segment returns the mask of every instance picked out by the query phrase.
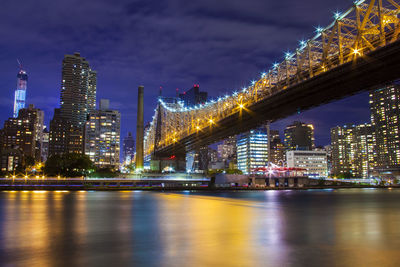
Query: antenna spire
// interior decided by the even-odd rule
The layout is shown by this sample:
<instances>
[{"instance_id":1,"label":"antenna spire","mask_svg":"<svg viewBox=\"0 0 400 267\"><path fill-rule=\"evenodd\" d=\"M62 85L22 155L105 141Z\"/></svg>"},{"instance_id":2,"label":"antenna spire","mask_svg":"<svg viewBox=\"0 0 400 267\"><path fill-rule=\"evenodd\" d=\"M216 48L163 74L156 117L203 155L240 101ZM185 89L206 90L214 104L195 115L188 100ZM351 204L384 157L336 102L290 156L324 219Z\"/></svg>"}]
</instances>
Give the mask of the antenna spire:
<instances>
[{"instance_id":1,"label":"antenna spire","mask_svg":"<svg viewBox=\"0 0 400 267\"><path fill-rule=\"evenodd\" d=\"M19 59L17 59L18 66L20 69L21 71L23 68L22 64Z\"/></svg>"}]
</instances>

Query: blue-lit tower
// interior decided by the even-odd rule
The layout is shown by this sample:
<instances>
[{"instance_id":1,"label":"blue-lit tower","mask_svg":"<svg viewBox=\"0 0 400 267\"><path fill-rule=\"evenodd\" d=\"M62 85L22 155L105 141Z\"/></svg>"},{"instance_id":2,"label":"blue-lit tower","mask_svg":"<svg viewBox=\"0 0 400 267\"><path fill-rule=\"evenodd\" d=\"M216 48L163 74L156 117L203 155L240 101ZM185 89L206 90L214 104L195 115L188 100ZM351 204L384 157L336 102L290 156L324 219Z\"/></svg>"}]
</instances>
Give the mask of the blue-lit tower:
<instances>
[{"instance_id":1,"label":"blue-lit tower","mask_svg":"<svg viewBox=\"0 0 400 267\"><path fill-rule=\"evenodd\" d=\"M27 86L28 76L25 70L22 69L22 65L20 63L19 66L19 71L17 75L17 87L15 93L14 104L13 117L16 118L18 117L19 110L23 108L25 108L26 92Z\"/></svg>"},{"instance_id":2,"label":"blue-lit tower","mask_svg":"<svg viewBox=\"0 0 400 267\"><path fill-rule=\"evenodd\" d=\"M236 145L237 147L237 159L238 169L242 171L244 174L248 174L258 168L262 167L266 167L268 164L268 136L267 131L264 127L255 129L240 135L238 137Z\"/></svg>"}]
</instances>

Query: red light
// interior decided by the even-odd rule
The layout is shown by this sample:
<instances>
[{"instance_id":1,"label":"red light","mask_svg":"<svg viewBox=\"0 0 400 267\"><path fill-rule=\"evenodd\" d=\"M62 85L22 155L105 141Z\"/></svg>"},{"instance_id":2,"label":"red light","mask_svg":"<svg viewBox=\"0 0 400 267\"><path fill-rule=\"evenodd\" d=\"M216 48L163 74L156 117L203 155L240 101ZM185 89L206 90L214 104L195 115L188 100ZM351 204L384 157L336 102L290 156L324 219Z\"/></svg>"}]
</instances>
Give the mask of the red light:
<instances>
[{"instance_id":1,"label":"red light","mask_svg":"<svg viewBox=\"0 0 400 267\"><path fill-rule=\"evenodd\" d=\"M176 157L177 156L173 155L168 158L170 159L175 159Z\"/></svg>"}]
</instances>

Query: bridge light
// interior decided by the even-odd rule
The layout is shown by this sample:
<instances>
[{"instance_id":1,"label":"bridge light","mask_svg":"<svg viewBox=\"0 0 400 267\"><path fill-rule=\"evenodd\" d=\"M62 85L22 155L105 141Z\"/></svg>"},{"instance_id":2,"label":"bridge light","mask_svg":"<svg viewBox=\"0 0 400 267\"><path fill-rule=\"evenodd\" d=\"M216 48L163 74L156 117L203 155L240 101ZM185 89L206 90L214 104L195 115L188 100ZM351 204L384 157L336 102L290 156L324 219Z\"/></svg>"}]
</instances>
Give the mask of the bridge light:
<instances>
[{"instance_id":1,"label":"bridge light","mask_svg":"<svg viewBox=\"0 0 400 267\"><path fill-rule=\"evenodd\" d=\"M274 63L273 65L273 69L274 69L278 68L279 64L280 63Z\"/></svg>"},{"instance_id":2,"label":"bridge light","mask_svg":"<svg viewBox=\"0 0 400 267\"><path fill-rule=\"evenodd\" d=\"M352 53L355 55L361 55L361 53L359 49L355 48L356 49L353 49Z\"/></svg>"},{"instance_id":3,"label":"bridge light","mask_svg":"<svg viewBox=\"0 0 400 267\"><path fill-rule=\"evenodd\" d=\"M257 81L252 80L251 82L252 86L254 86L256 82Z\"/></svg>"},{"instance_id":4,"label":"bridge light","mask_svg":"<svg viewBox=\"0 0 400 267\"><path fill-rule=\"evenodd\" d=\"M306 48L307 44L307 41L303 40L302 39L299 43L300 45L300 49L298 50L304 50L302 49Z\"/></svg>"},{"instance_id":5,"label":"bridge light","mask_svg":"<svg viewBox=\"0 0 400 267\"><path fill-rule=\"evenodd\" d=\"M324 29L322 27L318 26L316 27L315 28L316 32L318 33L322 33Z\"/></svg>"},{"instance_id":6,"label":"bridge light","mask_svg":"<svg viewBox=\"0 0 400 267\"><path fill-rule=\"evenodd\" d=\"M337 21L341 16L341 13L337 11L334 13L334 17Z\"/></svg>"},{"instance_id":7,"label":"bridge light","mask_svg":"<svg viewBox=\"0 0 400 267\"><path fill-rule=\"evenodd\" d=\"M242 109L244 108L244 106L241 102L241 104L239 104L239 108Z\"/></svg>"},{"instance_id":8,"label":"bridge light","mask_svg":"<svg viewBox=\"0 0 400 267\"><path fill-rule=\"evenodd\" d=\"M285 54L285 58L286 60L290 59L293 55L289 52L286 52Z\"/></svg>"},{"instance_id":9,"label":"bridge light","mask_svg":"<svg viewBox=\"0 0 400 267\"><path fill-rule=\"evenodd\" d=\"M365 1L366 0L355 0L354 3L354 5L358 6L359 5Z\"/></svg>"}]
</instances>

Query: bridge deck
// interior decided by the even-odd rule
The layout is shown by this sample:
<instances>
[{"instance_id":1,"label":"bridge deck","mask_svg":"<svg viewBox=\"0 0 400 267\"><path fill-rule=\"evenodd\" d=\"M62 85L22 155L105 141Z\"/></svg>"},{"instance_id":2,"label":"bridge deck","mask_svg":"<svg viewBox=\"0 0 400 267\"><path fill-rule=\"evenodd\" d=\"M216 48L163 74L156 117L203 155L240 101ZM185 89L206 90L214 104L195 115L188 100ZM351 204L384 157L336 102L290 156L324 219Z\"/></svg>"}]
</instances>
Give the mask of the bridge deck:
<instances>
[{"instance_id":1,"label":"bridge deck","mask_svg":"<svg viewBox=\"0 0 400 267\"><path fill-rule=\"evenodd\" d=\"M272 122L284 118L297 112L302 111L355 94L360 92L379 88L395 80L400 78L400 41L396 41L381 48L377 49L362 57L356 58L354 61L343 64L300 83L289 87L282 91L276 93L248 107L251 113L243 111L241 118L238 113L227 117L218 122L217 126L208 127L200 132L189 135L178 142L162 148L156 151L156 155L167 156L184 153L202 146L209 145L232 135L238 134L254 128L264 123L268 120Z\"/></svg>"}]
</instances>

